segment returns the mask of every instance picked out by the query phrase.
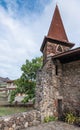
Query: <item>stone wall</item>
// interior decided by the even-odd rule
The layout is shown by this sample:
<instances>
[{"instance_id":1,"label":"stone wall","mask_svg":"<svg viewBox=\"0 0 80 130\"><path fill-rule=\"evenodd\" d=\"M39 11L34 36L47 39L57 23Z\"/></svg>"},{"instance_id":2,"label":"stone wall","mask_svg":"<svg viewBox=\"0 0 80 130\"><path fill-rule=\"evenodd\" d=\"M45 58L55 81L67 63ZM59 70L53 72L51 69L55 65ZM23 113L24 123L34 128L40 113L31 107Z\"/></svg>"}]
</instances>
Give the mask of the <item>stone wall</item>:
<instances>
[{"instance_id":1,"label":"stone wall","mask_svg":"<svg viewBox=\"0 0 80 130\"><path fill-rule=\"evenodd\" d=\"M47 58L55 55L55 54L59 54L59 53L67 51L71 48L70 47L63 45L62 45L55 43L47 42L47 43L44 48L43 53L43 64L46 62ZM58 47L62 48L59 50Z\"/></svg>"},{"instance_id":2,"label":"stone wall","mask_svg":"<svg viewBox=\"0 0 80 130\"><path fill-rule=\"evenodd\" d=\"M41 116L41 120L43 121L45 116L56 116L60 117L65 109L65 108L74 111L80 111L79 108L80 110L80 61L77 61L64 64L60 63L60 61L59 60L53 61L50 59L48 59L48 60L44 66L43 66L42 70L39 71L37 75L37 79L36 96L36 100L35 107L39 112L40 110Z\"/></svg>"},{"instance_id":3,"label":"stone wall","mask_svg":"<svg viewBox=\"0 0 80 130\"><path fill-rule=\"evenodd\" d=\"M55 91L56 93L55 83L56 85L57 81L55 81L55 65L51 59L49 59L46 63L42 69L42 70L39 71L37 75L37 79L36 94L36 98L35 107L39 112L40 110L41 116L41 121L45 120L44 119L44 117L49 116L57 116L56 100ZM53 79L54 77L54 81Z\"/></svg>"},{"instance_id":4,"label":"stone wall","mask_svg":"<svg viewBox=\"0 0 80 130\"><path fill-rule=\"evenodd\" d=\"M61 61L57 60L55 64L55 68L57 64L57 76L55 73L52 78L53 84L54 94L55 98L54 96L56 103L56 110L58 113L58 117L61 111L62 111L62 112L66 110L70 111L76 114L76 112L80 113L80 61L76 61L63 64L59 62ZM59 104L58 104L59 102L57 101L61 101L63 103ZM60 107L59 109L63 109L58 111L58 108L59 106ZM56 72L56 69L55 70Z\"/></svg>"},{"instance_id":5,"label":"stone wall","mask_svg":"<svg viewBox=\"0 0 80 130\"><path fill-rule=\"evenodd\" d=\"M0 117L0 130L18 130L26 128L31 126L38 125L39 124L41 119L40 118L40 113L38 111L34 110L31 111L22 113L21 113L9 116L4 117Z\"/></svg>"},{"instance_id":6,"label":"stone wall","mask_svg":"<svg viewBox=\"0 0 80 130\"><path fill-rule=\"evenodd\" d=\"M66 108L72 111L79 111L80 113L80 61L74 61L76 62L72 62L65 64L64 63L62 67L63 73L62 71L63 75L62 73L63 77L62 78L62 83L63 85L61 86L62 92L63 98L64 96L63 101L63 105L64 103L63 108L64 106L63 110L64 109Z\"/></svg>"}]
</instances>

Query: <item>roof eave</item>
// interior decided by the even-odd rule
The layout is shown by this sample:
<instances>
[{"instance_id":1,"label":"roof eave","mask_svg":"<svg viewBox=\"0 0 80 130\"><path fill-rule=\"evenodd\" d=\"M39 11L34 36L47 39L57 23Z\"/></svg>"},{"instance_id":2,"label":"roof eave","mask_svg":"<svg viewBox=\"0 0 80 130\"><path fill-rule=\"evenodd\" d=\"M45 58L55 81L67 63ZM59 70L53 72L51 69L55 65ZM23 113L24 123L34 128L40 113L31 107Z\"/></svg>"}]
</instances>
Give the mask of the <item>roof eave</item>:
<instances>
[{"instance_id":1,"label":"roof eave","mask_svg":"<svg viewBox=\"0 0 80 130\"><path fill-rule=\"evenodd\" d=\"M54 43L61 44L67 46L69 46L71 48L76 44L68 42L64 41L61 41L56 39L50 38L52 37L45 36L41 47L40 51L43 52L45 45L47 41Z\"/></svg>"},{"instance_id":2,"label":"roof eave","mask_svg":"<svg viewBox=\"0 0 80 130\"><path fill-rule=\"evenodd\" d=\"M61 60L63 62L65 62L66 58L68 59L68 63L70 58L70 62L72 59L73 56L73 58L78 60L79 59L80 61L80 47L78 47L78 48L67 51L56 55L51 58L54 60L58 59ZM74 58L75 57L77 58Z\"/></svg>"}]
</instances>

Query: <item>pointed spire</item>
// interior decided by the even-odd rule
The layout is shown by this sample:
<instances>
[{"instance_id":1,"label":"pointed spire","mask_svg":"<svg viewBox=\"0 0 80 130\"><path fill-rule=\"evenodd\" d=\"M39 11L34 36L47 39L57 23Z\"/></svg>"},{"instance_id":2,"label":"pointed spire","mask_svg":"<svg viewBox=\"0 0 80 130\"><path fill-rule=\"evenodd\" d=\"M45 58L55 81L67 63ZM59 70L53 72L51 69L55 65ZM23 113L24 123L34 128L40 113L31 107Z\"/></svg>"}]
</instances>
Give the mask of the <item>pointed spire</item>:
<instances>
[{"instance_id":1,"label":"pointed spire","mask_svg":"<svg viewBox=\"0 0 80 130\"><path fill-rule=\"evenodd\" d=\"M47 36L54 39L66 42L68 42L68 39L65 31L61 17L59 11L57 4L56 6L52 20L49 30L49 31Z\"/></svg>"}]
</instances>

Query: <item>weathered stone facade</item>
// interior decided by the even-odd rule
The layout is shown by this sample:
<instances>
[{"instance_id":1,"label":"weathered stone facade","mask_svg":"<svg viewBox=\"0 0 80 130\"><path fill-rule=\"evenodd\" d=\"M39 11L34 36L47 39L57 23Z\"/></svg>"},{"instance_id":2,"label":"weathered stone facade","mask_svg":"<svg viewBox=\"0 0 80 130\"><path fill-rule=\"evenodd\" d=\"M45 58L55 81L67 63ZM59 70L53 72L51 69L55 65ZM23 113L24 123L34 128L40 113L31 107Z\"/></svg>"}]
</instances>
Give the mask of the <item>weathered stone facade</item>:
<instances>
[{"instance_id":1,"label":"weathered stone facade","mask_svg":"<svg viewBox=\"0 0 80 130\"><path fill-rule=\"evenodd\" d=\"M42 70L39 71L37 76L37 80L36 103L35 105L37 110L41 112L41 119L43 122L44 117L51 115L56 116L60 116L60 114L62 114L64 110L68 109L69 111L76 112L80 112L80 61L72 62L65 64L59 63L61 62L57 60L56 62L50 59L45 65ZM58 67L57 71L57 75L56 72L56 63ZM61 108L59 108L59 103L61 103Z\"/></svg>"},{"instance_id":2,"label":"weathered stone facade","mask_svg":"<svg viewBox=\"0 0 80 130\"><path fill-rule=\"evenodd\" d=\"M52 59L49 59L43 68L43 69L38 72L37 81L37 86L36 90L37 88L36 95L36 105L35 103L37 110L41 112L41 119L43 122L44 118L44 117L49 116L58 116L58 110L57 112L58 106L57 106L58 104L58 99L63 99L63 97L64 96L60 95L59 90L61 82L62 71L61 68L62 67L60 63L57 60L58 66L58 75L56 75L56 64L55 60L53 63Z\"/></svg>"},{"instance_id":3,"label":"weathered stone facade","mask_svg":"<svg viewBox=\"0 0 80 130\"><path fill-rule=\"evenodd\" d=\"M43 54L43 65L42 69L38 72L37 77L36 97L35 107L41 114L41 120L43 121L45 116L56 116L61 117L64 111L66 110L71 111L76 113L76 112L80 113L80 48L72 49L71 51L71 48L75 45L68 41L61 19L59 11L57 5L55 11L52 21L48 34L48 36L44 38L41 48L41 50ZM54 31L54 27L55 29L57 31Z\"/></svg>"},{"instance_id":4,"label":"weathered stone facade","mask_svg":"<svg viewBox=\"0 0 80 130\"><path fill-rule=\"evenodd\" d=\"M62 86L62 94L64 98L63 97L63 102L64 106L62 107L67 108L74 111L75 110L76 110L80 111L80 59L79 61L71 62L72 63L63 64L63 68L61 69L63 69L62 82L63 83Z\"/></svg>"},{"instance_id":5,"label":"weathered stone facade","mask_svg":"<svg viewBox=\"0 0 80 130\"><path fill-rule=\"evenodd\" d=\"M44 49L43 54L43 60L45 64L45 60L46 61L48 57L53 56L62 52L63 52L67 51L71 48L67 46L63 46L59 44L54 43L52 44L51 42L47 42Z\"/></svg>"},{"instance_id":6,"label":"weathered stone facade","mask_svg":"<svg viewBox=\"0 0 80 130\"><path fill-rule=\"evenodd\" d=\"M35 106L38 111L40 111L41 115L41 119L43 122L44 117L46 116L53 115L53 111L57 112L56 111L55 109L56 109L53 101L54 99L53 93L53 89L52 74L52 64L50 60L45 66L46 67L42 67L44 68L38 72L37 79L37 83L36 90L37 88L36 93L36 101Z\"/></svg>"}]
</instances>

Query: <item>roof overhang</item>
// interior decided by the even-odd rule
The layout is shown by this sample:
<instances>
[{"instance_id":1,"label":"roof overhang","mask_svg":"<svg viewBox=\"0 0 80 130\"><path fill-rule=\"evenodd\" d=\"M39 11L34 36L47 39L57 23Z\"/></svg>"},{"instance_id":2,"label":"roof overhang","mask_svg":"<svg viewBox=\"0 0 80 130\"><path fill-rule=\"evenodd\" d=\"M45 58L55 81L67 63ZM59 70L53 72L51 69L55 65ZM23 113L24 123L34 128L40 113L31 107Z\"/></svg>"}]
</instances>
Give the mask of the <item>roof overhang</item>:
<instances>
[{"instance_id":1,"label":"roof overhang","mask_svg":"<svg viewBox=\"0 0 80 130\"><path fill-rule=\"evenodd\" d=\"M57 60L56 59L60 60L61 63L67 63L73 61L80 60L80 47L78 48L64 52L56 55L52 57L53 60Z\"/></svg>"},{"instance_id":2,"label":"roof overhang","mask_svg":"<svg viewBox=\"0 0 80 130\"><path fill-rule=\"evenodd\" d=\"M7 83L12 83L16 80L8 80Z\"/></svg>"},{"instance_id":3,"label":"roof overhang","mask_svg":"<svg viewBox=\"0 0 80 130\"><path fill-rule=\"evenodd\" d=\"M40 50L42 53L47 42L56 43L56 44L60 44L64 46L66 46L71 48L76 44L64 41L57 40L47 36L45 36Z\"/></svg>"}]
</instances>

